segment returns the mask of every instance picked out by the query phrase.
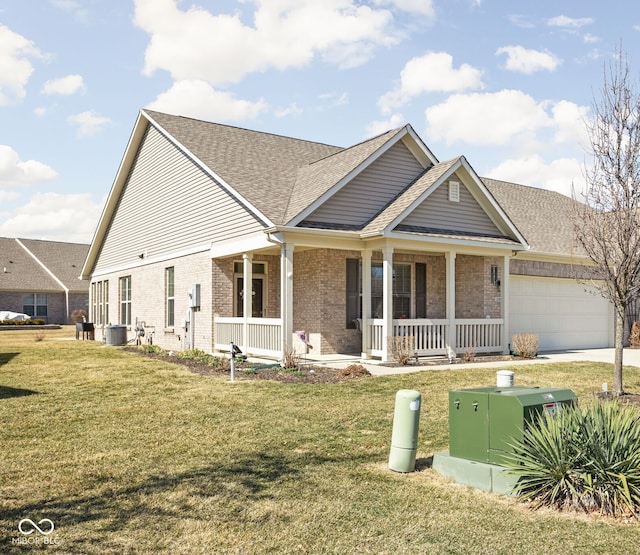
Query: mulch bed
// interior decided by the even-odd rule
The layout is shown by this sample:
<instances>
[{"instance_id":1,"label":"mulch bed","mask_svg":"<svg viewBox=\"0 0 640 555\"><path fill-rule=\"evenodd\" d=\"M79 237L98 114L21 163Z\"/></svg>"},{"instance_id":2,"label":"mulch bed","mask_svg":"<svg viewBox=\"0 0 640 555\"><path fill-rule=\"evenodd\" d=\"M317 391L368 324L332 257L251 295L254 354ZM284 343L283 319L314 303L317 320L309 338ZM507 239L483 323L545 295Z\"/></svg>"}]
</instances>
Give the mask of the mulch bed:
<instances>
[{"instance_id":1,"label":"mulch bed","mask_svg":"<svg viewBox=\"0 0 640 555\"><path fill-rule=\"evenodd\" d=\"M343 369L337 369L323 366L301 365L297 371L283 370L278 364L268 365L236 361L235 370L235 380L239 381L256 380L270 380L285 383L340 383L373 376L362 366L355 364ZM163 352L159 353L153 352L148 352L141 347L123 347L124 351L132 352L150 358L184 366L194 373L206 376L225 376L230 378L230 370L212 366L204 362L187 358L183 358Z\"/></svg>"}]
</instances>

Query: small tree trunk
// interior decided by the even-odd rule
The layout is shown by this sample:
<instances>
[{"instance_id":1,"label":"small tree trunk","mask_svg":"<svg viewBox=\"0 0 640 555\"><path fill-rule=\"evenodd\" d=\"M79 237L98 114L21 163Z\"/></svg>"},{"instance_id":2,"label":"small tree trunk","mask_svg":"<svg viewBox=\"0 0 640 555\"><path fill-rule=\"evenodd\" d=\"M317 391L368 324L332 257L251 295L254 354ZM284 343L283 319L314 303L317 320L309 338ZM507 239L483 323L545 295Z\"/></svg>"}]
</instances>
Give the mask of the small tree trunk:
<instances>
[{"instance_id":1,"label":"small tree trunk","mask_svg":"<svg viewBox=\"0 0 640 555\"><path fill-rule=\"evenodd\" d=\"M623 350L624 328L624 318L617 315L615 319L615 356L614 360L613 393L617 396L623 395L622 371L623 365Z\"/></svg>"}]
</instances>

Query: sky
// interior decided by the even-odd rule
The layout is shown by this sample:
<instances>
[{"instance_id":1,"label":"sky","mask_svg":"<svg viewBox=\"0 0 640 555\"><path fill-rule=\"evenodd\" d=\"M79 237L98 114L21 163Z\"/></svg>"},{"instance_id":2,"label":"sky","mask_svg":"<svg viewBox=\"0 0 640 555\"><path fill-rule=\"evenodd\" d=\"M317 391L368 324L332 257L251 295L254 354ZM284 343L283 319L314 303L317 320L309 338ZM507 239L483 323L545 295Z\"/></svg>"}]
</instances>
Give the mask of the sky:
<instances>
[{"instance_id":1,"label":"sky","mask_svg":"<svg viewBox=\"0 0 640 555\"><path fill-rule=\"evenodd\" d=\"M0 0L0 236L90 243L140 109L145 108L345 147L409 123L441 162L463 154L479 175L572 194L572 185L580 190L589 161L586 128L594 101L601 95L604 71L620 50L627 54L634 80L640 73L640 2L579 2L496 0L69 0Z\"/></svg>"}]
</instances>

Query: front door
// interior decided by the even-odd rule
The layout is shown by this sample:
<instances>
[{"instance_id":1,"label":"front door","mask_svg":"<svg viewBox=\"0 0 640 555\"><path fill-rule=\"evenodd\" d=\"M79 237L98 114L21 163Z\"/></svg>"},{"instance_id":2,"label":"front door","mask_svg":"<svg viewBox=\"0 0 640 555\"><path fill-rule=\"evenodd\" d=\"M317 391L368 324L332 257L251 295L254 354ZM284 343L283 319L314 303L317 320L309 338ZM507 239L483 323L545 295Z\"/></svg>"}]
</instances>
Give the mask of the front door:
<instances>
[{"instance_id":1,"label":"front door","mask_svg":"<svg viewBox=\"0 0 640 555\"><path fill-rule=\"evenodd\" d=\"M263 301L264 297L263 293L263 289L264 278L260 277L254 277L252 280L252 317L258 318L263 317L264 312ZM236 277L236 317L244 317L244 306L243 302L244 290L244 281L243 277Z\"/></svg>"}]
</instances>

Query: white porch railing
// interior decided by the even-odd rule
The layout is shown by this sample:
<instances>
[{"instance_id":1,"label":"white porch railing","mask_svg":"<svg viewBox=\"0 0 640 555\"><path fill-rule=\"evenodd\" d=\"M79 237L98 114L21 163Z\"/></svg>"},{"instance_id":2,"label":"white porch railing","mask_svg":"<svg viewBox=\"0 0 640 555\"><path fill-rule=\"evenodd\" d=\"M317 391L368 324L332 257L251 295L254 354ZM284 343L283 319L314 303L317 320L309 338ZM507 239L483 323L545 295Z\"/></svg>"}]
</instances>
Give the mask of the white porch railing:
<instances>
[{"instance_id":1,"label":"white porch railing","mask_svg":"<svg viewBox=\"0 0 640 555\"><path fill-rule=\"evenodd\" d=\"M408 319L394 319L392 336L413 336L415 340L415 350L419 356L446 354L448 320ZM370 352L372 356L384 356L385 340L383 333L383 319L372 319L369 324ZM366 353L366 346L363 347Z\"/></svg>"},{"instance_id":2,"label":"white porch railing","mask_svg":"<svg viewBox=\"0 0 640 555\"><path fill-rule=\"evenodd\" d=\"M392 336L413 336L415 341L415 350L419 356L440 355L446 355L448 343L458 354L472 348L476 353L502 351L501 339L504 322L502 319L455 319L455 342L449 340L449 321L445 319L432 320L424 319L394 319ZM383 320L375 319L369 321L369 346L363 345L363 351L368 352L373 356L384 356L385 340L383 333Z\"/></svg>"},{"instance_id":3,"label":"white porch railing","mask_svg":"<svg viewBox=\"0 0 640 555\"><path fill-rule=\"evenodd\" d=\"M248 354L281 358L281 318L247 318L248 332L247 341L248 345L244 346L243 330L244 318L216 317L214 321L214 335L215 341L214 346L215 350L225 351L229 350L229 345L231 341L237 345L246 349Z\"/></svg>"},{"instance_id":4,"label":"white porch railing","mask_svg":"<svg viewBox=\"0 0 640 555\"><path fill-rule=\"evenodd\" d=\"M461 319L455 321L456 333L456 339L455 348L457 352L463 352L467 350L473 351L479 353L502 351L502 332L504 323L504 319Z\"/></svg>"},{"instance_id":5,"label":"white porch railing","mask_svg":"<svg viewBox=\"0 0 640 555\"><path fill-rule=\"evenodd\" d=\"M392 336L413 336L415 343L415 350L419 356L447 355L447 344L459 354L469 350L479 353L495 352L502 351L503 347L501 343L504 319L456 319L453 337L450 336L449 320L443 319L432 320L426 319L394 319ZM214 317L215 350L228 351L230 342L246 349L247 354L280 358L282 321L278 318L251 318L247 320L248 345L243 345L243 318ZM383 335L383 319L373 319L368 321L369 333L369 345L363 345L363 351L368 352L373 356L385 356L386 339Z\"/></svg>"}]
</instances>

